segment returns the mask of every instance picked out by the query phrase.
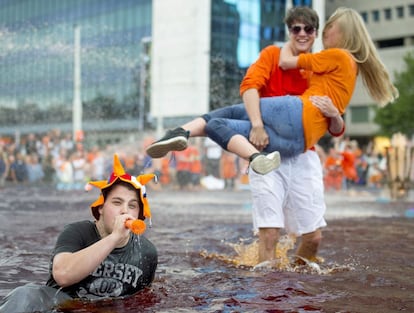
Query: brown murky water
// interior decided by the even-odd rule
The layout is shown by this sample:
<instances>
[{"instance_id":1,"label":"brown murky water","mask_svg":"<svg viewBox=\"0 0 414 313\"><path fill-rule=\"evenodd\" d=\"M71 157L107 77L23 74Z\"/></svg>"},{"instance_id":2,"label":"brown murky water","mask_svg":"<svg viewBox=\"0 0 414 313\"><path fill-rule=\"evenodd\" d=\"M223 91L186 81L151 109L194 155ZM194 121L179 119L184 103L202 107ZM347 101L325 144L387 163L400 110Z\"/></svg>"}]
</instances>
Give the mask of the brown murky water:
<instances>
[{"instance_id":1,"label":"brown murky water","mask_svg":"<svg viewBox=\"0 0 414 313\"><path fill-rule=\"evenodd\" d=\"M194 192L150 191L149 198L153 215L153 228L147 230L146 235L158 247L159 263L155 281L150 288L126 299L100 301L91 303L74 302L56 312L208 312L414 312L414 218L403 217L406 209L414 207L413 202L388 202L359 199L336 198L328 199L328 226L324 231L324 239L320 252L325 261L319 267L309 266L274 269L265 265L256 267L239 265L252 259L248 254L254 252L255 240L251 228L250 191L237 191L233 192L213 191ZM80 192L58 192L44 188L0 190L1 201L0 206L0 299L17 286L30 282L43 283L47 278L48 260L56 238L65 223L90 217L88 206L97 195ZM293 254L294 250L288 250L288 256Z\"/></svg>"}]
</instances>

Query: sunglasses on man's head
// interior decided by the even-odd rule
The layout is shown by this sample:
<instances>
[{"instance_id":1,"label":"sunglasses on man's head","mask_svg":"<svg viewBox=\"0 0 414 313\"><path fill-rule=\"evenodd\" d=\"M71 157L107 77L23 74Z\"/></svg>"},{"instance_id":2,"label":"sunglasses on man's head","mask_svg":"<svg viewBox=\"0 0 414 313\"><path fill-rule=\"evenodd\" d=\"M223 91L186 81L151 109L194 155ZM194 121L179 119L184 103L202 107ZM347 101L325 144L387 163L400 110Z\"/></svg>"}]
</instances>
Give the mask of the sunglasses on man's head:
<instances>
[{"instance_id":1,"label":"sunglasses on man's head","mask_svg":"<svg viewBox=\"0 0 414 313\"><path fill-rule=\"evenodd\" d=\"M290 27L290 31L295 35L297 35L302 31L300 30L304 30L307 35L311 35L315 32L315 28L313 26L307 25L303 27L299 25L294 25Z\"/></svg>"}]
</instances>

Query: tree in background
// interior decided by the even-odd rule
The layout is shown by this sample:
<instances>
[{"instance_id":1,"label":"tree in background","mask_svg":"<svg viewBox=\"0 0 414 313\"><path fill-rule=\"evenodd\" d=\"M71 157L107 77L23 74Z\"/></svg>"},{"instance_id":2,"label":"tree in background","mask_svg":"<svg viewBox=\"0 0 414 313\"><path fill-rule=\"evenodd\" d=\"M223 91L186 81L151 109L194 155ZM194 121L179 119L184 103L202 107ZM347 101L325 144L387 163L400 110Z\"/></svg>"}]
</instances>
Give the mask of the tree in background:
<instances>
[{"instance_id":1,"label":"tree in background","mask_svg":"<svg viewBox=\"0 0 414 313\"><path fill-rule=\"evenodd\" d=\"M375 121L380 127L380 131L382 135L390 136L395 133L400 132L410 137L414 135L414 123L413 119L414 115L414 55L412 51L403 58L406 64L406 70L395 75L395 85L398 89L400 94L399 98L395 102L377 110L376 114Z\"/></svg>"}]
</instances>

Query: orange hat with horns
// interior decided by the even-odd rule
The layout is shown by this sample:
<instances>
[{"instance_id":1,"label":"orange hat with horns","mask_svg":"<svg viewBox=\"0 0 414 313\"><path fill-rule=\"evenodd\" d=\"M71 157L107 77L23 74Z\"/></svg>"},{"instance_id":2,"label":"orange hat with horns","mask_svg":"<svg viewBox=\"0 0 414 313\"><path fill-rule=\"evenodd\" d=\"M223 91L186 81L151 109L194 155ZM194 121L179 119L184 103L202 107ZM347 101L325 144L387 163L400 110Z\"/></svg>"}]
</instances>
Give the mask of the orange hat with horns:
<instances>
[{"instance_id":1,"label":"orange hat with horns","mask_svg":"<svg viewBox=\"0 0 414 313\"><path fill-rule=\"evenodd\" d=\"M145 184L157 176L154 174L145 174L137 176L131 176L130 174L126 173L121 163L117 154L115 154L114 157L113 167L113 171L108 180L96 181L90 181L85 187L86 190L90 190L90 186L96 187L100 189L101 193L98 198L95 202L91 204L92 213L95 218L99 219L98 208L104 204L105 199L102 191L110 187L118 180L120 180L130 184L137 190L138 194L143 206L143 210L142 215L140 212L141 219L150 218L151 214L150 209L146 195L146 191Z\"/></svg>"}]
</instances>

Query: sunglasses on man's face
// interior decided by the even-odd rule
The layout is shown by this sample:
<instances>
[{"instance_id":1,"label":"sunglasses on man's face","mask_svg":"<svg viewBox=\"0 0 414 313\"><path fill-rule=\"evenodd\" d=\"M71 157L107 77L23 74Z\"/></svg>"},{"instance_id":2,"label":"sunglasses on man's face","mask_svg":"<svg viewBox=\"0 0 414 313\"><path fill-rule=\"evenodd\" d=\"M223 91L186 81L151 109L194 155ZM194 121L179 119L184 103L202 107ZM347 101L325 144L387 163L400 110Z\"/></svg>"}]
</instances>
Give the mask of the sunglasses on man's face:
<instances>
[{"instance_id":1,"label":"sunglasses on man's face","mask_svg":"<svg viewBox=\"0 0 414 313\"><path fill-rule=\"evenodd\" d=\"M294 26L290 27L290 31L295 35L297 35L302 31L300 30L304 30L307 35L311 35L315 32L315 28L313 26L307 25L303 27L299 25L292 25Z\"/></svg>"}]
</instances>

